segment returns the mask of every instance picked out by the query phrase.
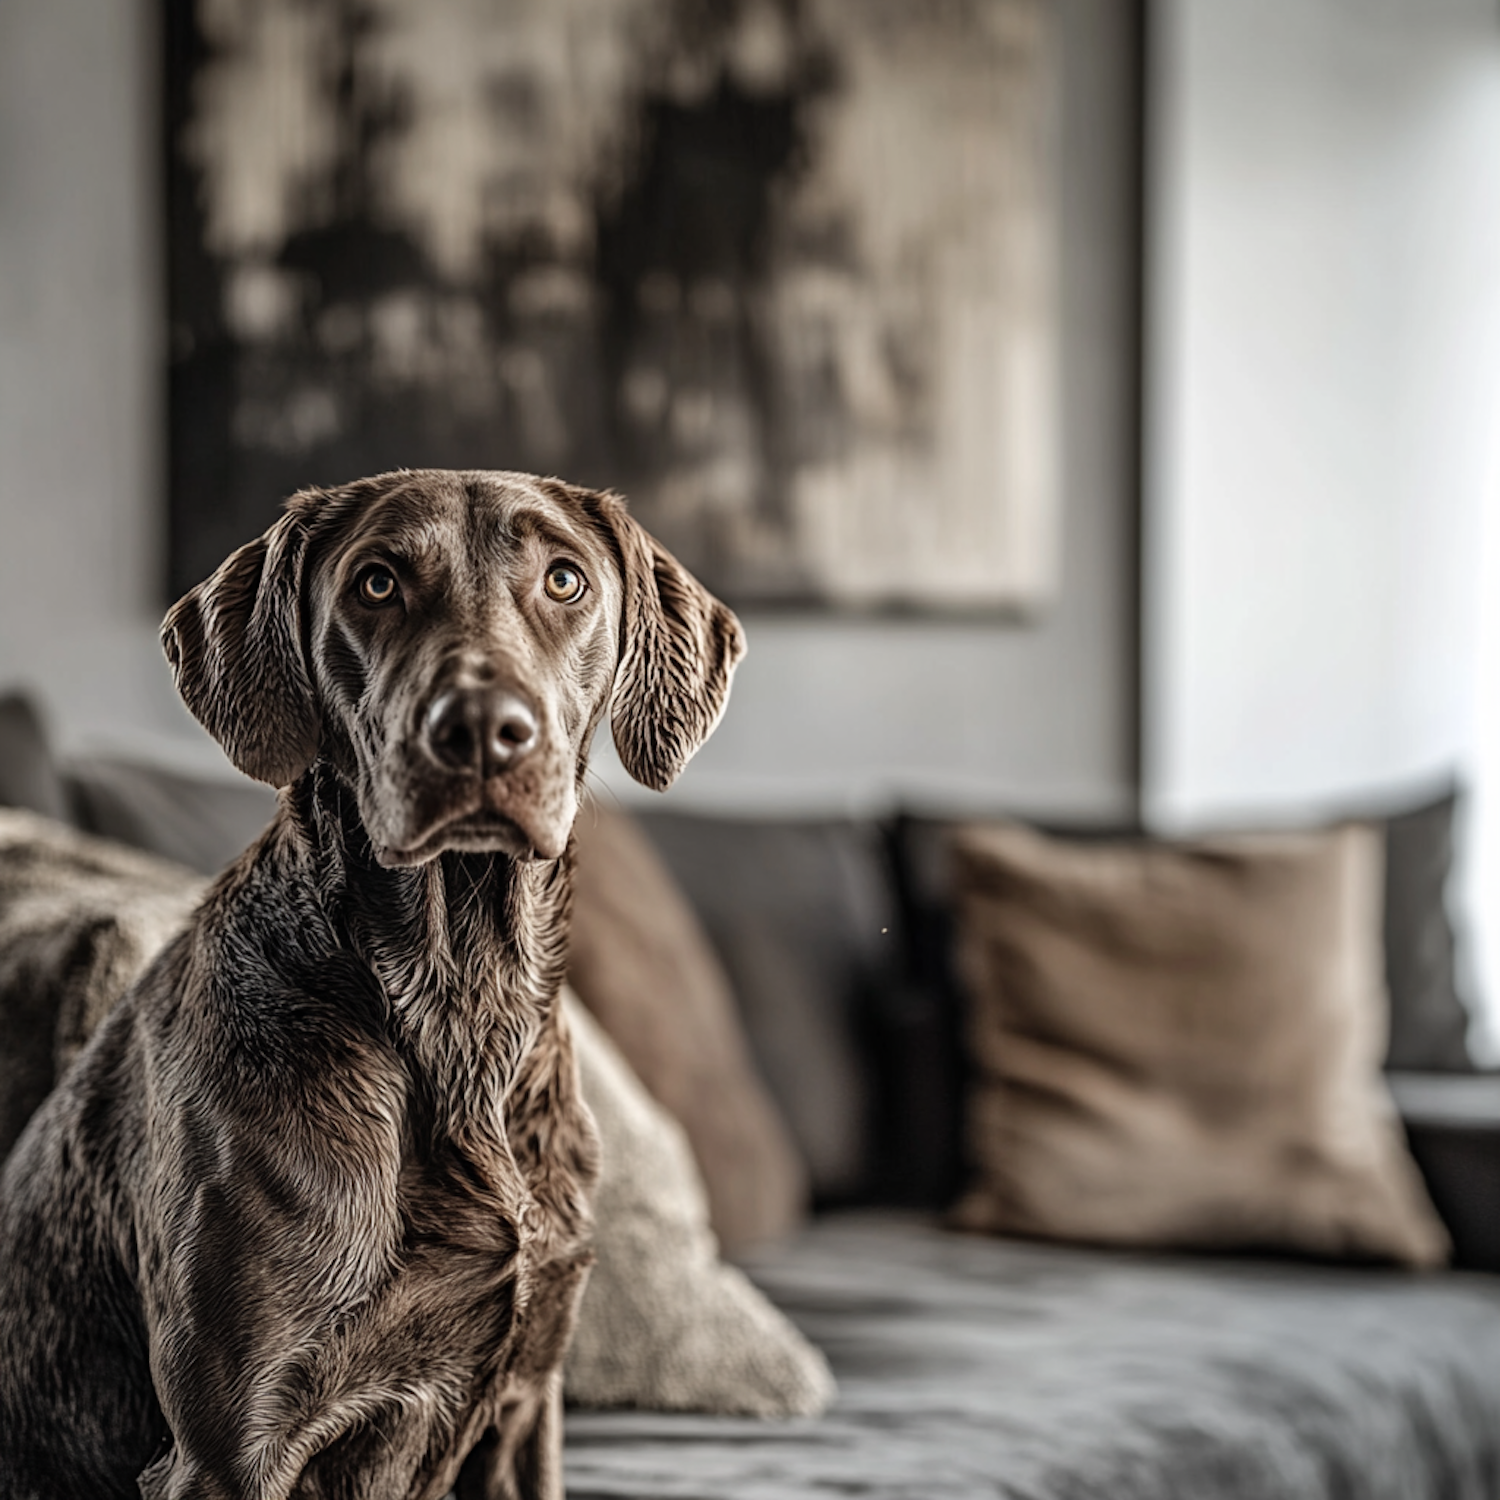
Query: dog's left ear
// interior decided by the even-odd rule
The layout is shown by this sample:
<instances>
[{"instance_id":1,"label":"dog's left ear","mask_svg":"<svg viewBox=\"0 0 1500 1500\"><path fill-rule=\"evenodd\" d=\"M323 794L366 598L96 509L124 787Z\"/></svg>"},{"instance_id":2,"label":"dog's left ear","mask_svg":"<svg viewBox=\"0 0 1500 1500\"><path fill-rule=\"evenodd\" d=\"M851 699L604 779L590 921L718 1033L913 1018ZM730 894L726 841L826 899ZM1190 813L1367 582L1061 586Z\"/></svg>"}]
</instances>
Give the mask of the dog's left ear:
<instances>
[{"instance_id":1,"label":"dog's left ear","mask_svg":"<svg viewBox=\"0 0 1500 1500\"><path fill-rule=\"evenodd\" d=\"M189 709L246 775L278 787L291 783L310 766L318 750L319 721L302 643L302 576L306 542L305 518L289 510L260 538L236 550L210 577L179 600L164 620L160 636L179 692Z\"/></svg>"},{"instance_id":2,"label":"dog's left ear","mask_svg":"<svg viewBox=\"0 0 1500 1500\"><path fill-rule=\"evenodd\" d=\"M718 724L728 700L732 674L747 649L740 621L629 516L623 501L612 493L571 492L614 543L621 563L624 587L620 651L610 709L613 738L622 763L635 780L655 790L667 789Z\"/></svg>"}]
</instances>

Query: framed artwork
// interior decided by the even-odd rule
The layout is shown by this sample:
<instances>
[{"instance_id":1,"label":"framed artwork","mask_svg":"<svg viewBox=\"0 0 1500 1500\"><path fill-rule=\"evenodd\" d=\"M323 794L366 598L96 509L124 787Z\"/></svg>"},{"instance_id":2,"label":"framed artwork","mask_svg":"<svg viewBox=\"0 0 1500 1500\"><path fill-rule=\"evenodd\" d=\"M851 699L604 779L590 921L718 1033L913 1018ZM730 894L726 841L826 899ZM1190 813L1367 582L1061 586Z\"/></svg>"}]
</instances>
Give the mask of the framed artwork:
<instances>
[{"instance_id":1,"label":"framed artwork","mask_svg":"<svg viewBox=\"0 0 1500 1500\"><path fill-rule=\"evenodd\" d=\"M518 468L622 490L638 519L733 604L824 608L1028 611L1054 589L1059 515L1051 12L1046 0L349 0L167 0L171 583L181 590L266 525L293 489L405 466Z\"/></svg>"}]
</instances>

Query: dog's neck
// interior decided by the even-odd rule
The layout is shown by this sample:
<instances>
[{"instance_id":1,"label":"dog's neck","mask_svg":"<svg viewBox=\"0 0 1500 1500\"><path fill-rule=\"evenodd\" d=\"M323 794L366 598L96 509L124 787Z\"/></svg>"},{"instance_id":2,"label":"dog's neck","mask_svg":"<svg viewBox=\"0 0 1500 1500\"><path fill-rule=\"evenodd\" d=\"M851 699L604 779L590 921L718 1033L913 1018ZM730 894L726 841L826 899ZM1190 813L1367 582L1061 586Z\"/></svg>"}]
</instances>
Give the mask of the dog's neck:
<instances>
[{"instance_id":1,"label":"dog's neck","mask_svg":"<svg viewBox=\"0 0 1500 1500\"><path fill-rule=\"evenodd\" d=\"M286 804L310 857L317 862L315 886L326 895L330 917L372 972L386 999L392 1039L407 1055L430 1097L438 1132L462 1145L494 1130L527 1055L556 1005L565 974L572 882L573 844L558 861L518 860L502 855L444 854L417 868L382 868L360 820L353 792L329 764L319 761L291 790Z\"/></svg>"}]
</instances>

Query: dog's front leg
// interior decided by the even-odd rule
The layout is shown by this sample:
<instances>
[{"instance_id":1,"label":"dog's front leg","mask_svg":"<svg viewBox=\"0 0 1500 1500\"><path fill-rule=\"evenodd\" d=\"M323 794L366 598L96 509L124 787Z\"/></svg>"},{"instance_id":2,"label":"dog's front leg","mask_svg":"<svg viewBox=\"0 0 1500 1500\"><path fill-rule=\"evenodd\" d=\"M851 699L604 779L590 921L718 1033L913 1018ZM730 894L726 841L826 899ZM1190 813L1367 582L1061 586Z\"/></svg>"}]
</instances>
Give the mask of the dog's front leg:
<instances>
[{"instance_id":1,"label":"dog's front leg","mask_svg":"<svg viewBox=\"0 0 1500 1500\"><path fill-rule=\"evenodd\" d=\"M588 1250L562 1257L537 1269L511 1367L493 1397L495 1414L484 1439L466 1463L457 1489L461 1500L564 1500L562 1449L563 1409L563 1360L576 1323L578 1309L594 1257Z\"/></svg>"},{"instance_id":2,"label":"dog's front leg","mask_svg":"<svg viewBox=\"0 0 1500 1500\"><path fill-rule=\"evenodd\" d=\"M560 1369L544 1379L543 1385L522 1400L505 1402L496 1422L466 1463L457 1486L458 1500L564 1500L562 1461L562 1373Z\"/></svg>"},{"instance_id":3,"label":"dog's front leg","mask_svg":"<svg viewBox=\"0 0 1500 1500\"><path fill-rule=\"evenodd\" d=\"M307 1446L264 1442L256 1453L243 1452L237 1463L214 1462L190 1452L177 1442L170 1449L137 1477L142 1500L287 1500L294 1492L304 1464L305 1454L291 1450ZM237 1446L248 1449L247 1435L241 1434ZM225 1428L234 1424L231 1418Z\"/></svg>"},{"instance_id":4,"label":"dog's front leg","mask_svg":"<svg viewBox=\"0 0 1500 1500\"><path fill-rule=\"evenodd\" d=\"M563 1376L561 1369L554 1371L541 1398L535 1424L516 1461L517 1479L525 1496L535 1495L538 1500L564 1500L563 1459Z\"/></svg>"},{"instance_id":5,"label":"dog's front leg","mask_svg":"<svg viewBox=\"0 0 1500 1500\"><path fill-rule=\"evenodd\" d=\"M278 1214L244 1212L249 1183L241 1182L238 1197L220 1196L215 1206L213 1233L188 1242L192 1250L154 1268L147 1301L151 1375L160 1409L172 1436L172 1447L137 1480L143 1500L285 1500L305 1494L300 1482L308 1464L357 1425L368 1408L358 1398L362 1382L349 1374L366 1321L348 1314L340 1321L309 1250L330 1243L309 1207L299 1223L287 1224ZM348 1265L325 1253L320 1261L326 1277Z\"/></svg>"},{"instance_id":6,"label":"dog's front leg","mask_svg":"<svg viewBox=\"0 0 1500 1500\"><path fill-rule=\"evenodd\" d=\"M323 1491L308 1465L318 1454L358 1422L353 1410L334 1408L317 1421L278 1425L280 1431L257 1431L242 1420L242 1412L225 1412L219 1424L219 1441L211 1445L204 1442L201 1428L173 1446L137 1477L142 1500L295 1500L304 1500ZM389 1476L378 1466L361 1476L373 1480L380 1495L379 1481Z\"/></svg>"},{"instance_id":7,"label":"dog's front leg","mask_svg":"<svg viewBox=\"0 0 1500 1500\"><path fill-rule=\"evenodd\" d=\"M175 1447L140 1474L138 1484L143 1500L241 1500L243 1491L226 1483L202 1467L183 1459Z\"/></svg>"}]
</instances>

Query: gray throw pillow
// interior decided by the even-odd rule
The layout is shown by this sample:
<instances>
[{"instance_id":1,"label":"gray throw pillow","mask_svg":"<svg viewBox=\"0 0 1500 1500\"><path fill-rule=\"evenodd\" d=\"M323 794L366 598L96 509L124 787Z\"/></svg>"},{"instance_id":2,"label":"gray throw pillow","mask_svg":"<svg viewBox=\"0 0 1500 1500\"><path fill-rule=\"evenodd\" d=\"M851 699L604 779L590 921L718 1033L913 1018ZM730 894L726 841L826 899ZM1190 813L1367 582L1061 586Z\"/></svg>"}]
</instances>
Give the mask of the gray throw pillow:
<instances>
[{"instance_id":1,"label":"gray throw pillow","mask_svg":"<svg viewBox=\"0 0 1500 1500\"><path fill-rule=\"evenodd\" d=\"M51 752L40 712L29 697L20 692L0 696L0 807L22 808L62 821L69 817L68 793Z\"/></svg>"},{"instance_id":2,"label":"gray throw pillow","mask_svg":"<svg viewBox=\"0 0 1500 1500\"><path fill-rule=\"evenodd\" d=\"M70 760L67 767L79 824L93 834L133 846L207 875L216 874L254 842L275 812L276 794L271 788L227 771L223 778L198 777L111 757Z\"/></svg>"},{"instance_id":3,"label":"gray throw pillow","mask_svg":"<svg viewBox=\"0 0 1500 1500\"><path fill-rule=\"evenodd\" d=\"M872 1148L878 1120L869 1033L901 982L898 925L878 826L846 820L773 821L655 813L638 815L639 820L696 911L730 979L755 1059L808 1168L814 1196L824 1203L868 1194L879 1172Z\"/></svg>"},{"instance_id":4,"label":"gray throw pillow","mask_svg":"<svg viewBox=\"0 0 1500 1500\"><path fill-rule=\"evenodd\" d=\"M1391 1003L1387 1068L1414 1071L1470 1071L1472 1067L1466 1044L1469 1016L1457 989L1454 932L1446 901L1454 850L1454 822L1459 799L1452 791L1430 803L1386 820L1386 870L1383 926L1386 977Z\"/></svg>"}]
</instances>

